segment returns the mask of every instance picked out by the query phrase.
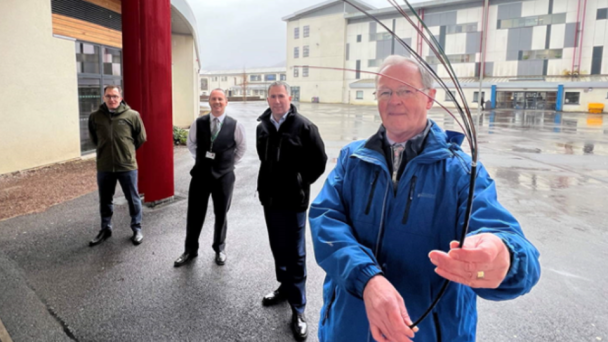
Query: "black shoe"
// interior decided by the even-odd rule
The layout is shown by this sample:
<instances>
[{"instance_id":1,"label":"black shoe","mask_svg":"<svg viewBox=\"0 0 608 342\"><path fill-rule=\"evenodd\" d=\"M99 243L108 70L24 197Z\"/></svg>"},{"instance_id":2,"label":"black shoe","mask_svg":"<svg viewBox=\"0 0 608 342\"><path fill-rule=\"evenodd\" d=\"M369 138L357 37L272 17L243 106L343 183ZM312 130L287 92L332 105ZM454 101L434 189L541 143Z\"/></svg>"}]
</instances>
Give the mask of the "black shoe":
<instances>
[{"instance_id":1,"label":"black shoe","mask_svg":"<svg viewBox=\"0 0 608 342\"><path fill-rule=\"evenodd\" d=\"M308 335L308 330L306 321L305 317L303 313L299 314L294 311L292 317L291 328L294 334L294 338L298 341L305 341Z\"/></svg>"},{"instance_id":2,"label":"black shoe","mask_svg":"<svg viewBox=\"0 0 608 342\"><path fill-rule=\"evenodd\" d=\"M221 266L225 264L227 257L225 253L226 252L221 251L216 253L215 261L217 265Z\"/></svg>"},{"instance_id":3,"label":"black shoe","mask_svg":"<svg viewBox=\"0 0 608 342\"><path fill-rule=\"evenodd\" d=\"M178 259L176 259L174 263L174 267L178 267L182 266L187 263L191 260L197 257L198 255L195 253L184 252Z\"/></svg>"},{"instance_id":4,"label":"black shoe","mask_svg":"<svg viewBox=\"0 0 608 342\"><path fill-rule=\"evenodd\" d=\"M143 239L143 234L140 232L142 231L138 231L134 233L132 239L131 239L134 245L140 245Z\"/></svg>"},{"instance_id":5,"label":"black shoe","mask_svg":"<svg viewBox=\"0 0 608 342\"><path fill-rule=\"evenodd\" d=\"M282 292L281 292L279 288L263 297L262 304L265 306L270 306L275 305L285 300L286 299Z\"/></svg>"},{"instance_id":6,"label":"black shoe","mask_svg":"<svg viewBox=\"0 0 608 342\"><path fill-rule=\"evenodd\" d=\"M90 241L89 244L91 247L99 244L107 239L112 236L112 231L109 229L102 229L95 238Z\"/></svg>"}]
</instances>

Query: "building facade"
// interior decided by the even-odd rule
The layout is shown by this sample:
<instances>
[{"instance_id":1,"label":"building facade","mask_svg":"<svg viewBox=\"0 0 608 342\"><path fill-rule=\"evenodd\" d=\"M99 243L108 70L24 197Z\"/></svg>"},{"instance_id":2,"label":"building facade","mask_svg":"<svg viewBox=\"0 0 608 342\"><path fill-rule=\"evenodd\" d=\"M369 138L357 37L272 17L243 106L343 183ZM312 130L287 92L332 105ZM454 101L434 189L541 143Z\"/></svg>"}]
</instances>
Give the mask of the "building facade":
<instances>
[{"instance_id":1,"label":"building facade","mask_svg":"<svg viewBox=\"0 0 608 342\"><path fill-rule=\"evenodd\" d=\"M276 67L272 68L259 68L226 70L206 71L201 72L200 79L200 88L202 96L208 96L213 89L223 89L226 93L228 97L257 97L260 99L265 99L267 94L267 88L272 82L279 81L286 81L285 67Z\"/></svg>"},{"instance_id":2,"label":"building facade","mask_svg":"<svg viewBox=\"0 0 608 342\"><path fill-rule=\"evenodd\" d=\"M589 103L608 103L608 52L603 51L608 44L608 0L490 0L486 4L482 1L457 0L419 2L412 5L448 56L469 103L479 102L480 83L484 102L488 101L493 108L556 109L562 111L586 111ZM374 104L374 75L365 72L376 72L383 59L392 54L409 55L409 51L382 26L362 13L344 8L341 13L326 13L329 6L339 11L340 1L329 1L284 18L287 23L287 69L289 82L300 86L301 94L313 94L319 85L311 83L313 73L333 78L331 85L334 91L322 92L329 94L341 92L342 100L338 101L338 95L320 97L320 102L339 102L357 104ZM369 11L431 65L450 87L446 72L421 36L393 7ZM318 46L305 41L294 33L305 29L309 32L325 31L331 25L343 27L344 35L338 35ZM453 106L450 96L439 87L436 99L447 106ZM301 50L308 49L307 56L311 54L311 45L322 51L315 52L322 60L304 57ZM318 66L348 69L353 71L333 72L313 68ZM302 80L299 69L308 68L308 80ZM341 47L343 60L337 58ZM302 102L309 100L308 96L303 96Z\"/></svg>"},{"instance_id":3,"label":"building facade","mask_svg":"<svg viewBox=\"0 0 608 342\"><path fill-rule=\"evenodd\" d=\"M3 123L0 127L0 174L32 168L77 158L94 151L94 146L90 143L87 129L88 115L101 105L104 85L123 85L122 26L121 0L2 0L0 4L0 44L3 48L2 61L0 68L0 92L11 95L0 97L0 108L4 108L0 114ZM185 0L172 0L171 5L171 15L173 111L173 121L175 125L189 125L199 113L198 86L199 63L195 19Z\"/></svg>"}]
</instances>

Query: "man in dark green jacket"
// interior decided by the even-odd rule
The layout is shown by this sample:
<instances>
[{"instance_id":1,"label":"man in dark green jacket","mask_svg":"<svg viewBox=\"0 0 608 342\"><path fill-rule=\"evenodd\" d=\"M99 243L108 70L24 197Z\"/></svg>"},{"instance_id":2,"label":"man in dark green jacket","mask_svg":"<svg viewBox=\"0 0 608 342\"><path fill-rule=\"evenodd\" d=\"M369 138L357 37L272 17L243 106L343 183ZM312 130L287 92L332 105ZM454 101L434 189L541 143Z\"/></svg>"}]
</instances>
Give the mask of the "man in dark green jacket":
<instances>
[{"instance_id":1,"label":"man in dark green jacket","mask_svg":"<svg viewBox=\"0 0 608 342\"><path fill-rule=\"evenodd\" d=\"M91 140L96 145L97 161L97 177L99 192L101 223L101 229L97 236L90 242L90 246L94 246L104 241L112 235L111 219L113 214L113 198L118 180L128 202L133 234L132 241L135 245L139 245L143 239L141 231L142 207L137 186L137 164L134 152L146 141L146 133L139 113L131 109L122 99L120 86L109 85L104 88L104 102L97 111L93 112L89 118L89 131Z\"/></svg>"}]
</instances>

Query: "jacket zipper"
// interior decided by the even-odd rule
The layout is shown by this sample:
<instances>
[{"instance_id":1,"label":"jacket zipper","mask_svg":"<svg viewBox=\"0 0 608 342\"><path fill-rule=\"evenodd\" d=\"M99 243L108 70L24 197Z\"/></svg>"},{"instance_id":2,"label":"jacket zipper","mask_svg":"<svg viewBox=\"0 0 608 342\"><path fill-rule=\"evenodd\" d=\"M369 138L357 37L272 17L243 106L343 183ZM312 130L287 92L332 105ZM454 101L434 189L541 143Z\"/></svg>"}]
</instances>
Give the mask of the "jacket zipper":
<instances>
[{"instance_id":1,"label":"jacket zipper","mask_svg":"<svg viewBox=\"0 0 608 342\"><path fill-rule=\"evenodd\" d=\"M387 186L385 192L384 198L382 206L382 214L379 226L379 231L378 233L376 246L374 254L377 260L380 247L380 243L383 236L384 230L384 224L383 226L385 214L386 202L388 195L390 187L391 182L387 182Z\"/></svg>"},{"instance_id":2,"label":"jacket zipper","mask_svg":"<svg viewBox=\"0 0 608 342\"><path fill-rule=\"evenodd\" d=\"M405 210L402 220L402 224L406 224L407 220L408 220L410 208L412 203L415 191L416 181L417 183L417 177L415 176L414 175L411 181L410 188L408 199Z\"/></svg>"},{"instance_id":3,"label":"jacket zipper","mask_svg":"<svg viewBox=\"0 0 608 342\"><path fill-rule=\"evenodd\" d=\"M333 291L332 296L329 303L328 304L323 320L322 324L324 325L329 317L329 315L331 308L332 307L336 297L336 288L334 288Z\"/></svg>"},{"instance_id":4,"label":"jacket zipper","mask_svg":"<svg viewBox=\"0 0 608 342\"><path fill-rule=\"evenodd\" d=\"M113 124L112 115L110 112L109 116L110 124L110 141L112 156L112 171L115 172L115 165L114 160L115 162L114 149L113 128Z\"/></svg>"},{"instance_id":5,"label":"jacket zipper","mask_svg":"<svg viewBox=\"0 0 608 342\"><path fill-rule=\"evenodd\" d=\"M379 172L377 169L375 176L374 180L373 180L370 193L368 198L368 202L366 206L365 213L365 215L368 215L370 211L373 197L377 183L377 181L379 176Z\"/></svg>"},{"instance_id":6,"label":"jacket zipper","mask_svg":"<svg viewBox=\"0 0 608 342\"><path fill-rule=\"evenodd\" d=\"M279 139L279 143L277 151L277 163L280 159L281 148L282 144L283 138L282 135Z\"/></svg>"}]
</instances>

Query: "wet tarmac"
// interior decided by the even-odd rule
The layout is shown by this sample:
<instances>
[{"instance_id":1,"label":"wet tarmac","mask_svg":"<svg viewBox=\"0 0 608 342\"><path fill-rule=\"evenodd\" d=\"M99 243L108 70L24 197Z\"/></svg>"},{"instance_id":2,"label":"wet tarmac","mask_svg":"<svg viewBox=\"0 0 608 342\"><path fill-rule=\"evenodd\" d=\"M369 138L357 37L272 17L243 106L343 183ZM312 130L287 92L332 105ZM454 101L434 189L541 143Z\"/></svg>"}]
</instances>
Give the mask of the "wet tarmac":
<instances>
[{"instance_id":1,"label":"wet tarmac","mask_svg":"<svg viewBox=\"0 0 608 342\"><path fill-rule=\"evenodd\" d=\"M0 318L15 341L291 341L288 306L265 308L260 305L261 297L276 286L261 208L255 194L255 185L259 164L255 150L255 121L267 106L262 102L230 103L227 111L245 125L249 150L236 170L237 180L229 222L226 266L218 267L213 263L211 210L201 236L201 249L195 263L175 270L171 263L182 251L185 234L186 201L144 211L144 244L135 248L129 243L127 206L117 205L115 217L115 233L111 239L94 248L86 246L98 229L97 194L93 193L54 207L43 213L28 215L0 222ZM479 301L478 341L604 341L608 338L608 219L608 115L573 114L542 111L488 111L476 116L480 159L497 182L499 201L519 219L527 236L541 251L542 279L531 293L512 301L500 302ZM332 170L341 147L352 141L369 137L379 128L380 120L375 107L322 104L299 104L299 110L318 125L326 146L329 161L325 177ZM317 341L316 335L324 273L316 264L308 234L308 297L307 314L312 328L308 341ZM184 147L175 151L175 186L178 197L186 197L192 160ZM456 130L458 126L449 114L433 109L429 116L445 129ZM318 180L311 192L318 192L323 183Z\"/></svg>"}]
</instances>

